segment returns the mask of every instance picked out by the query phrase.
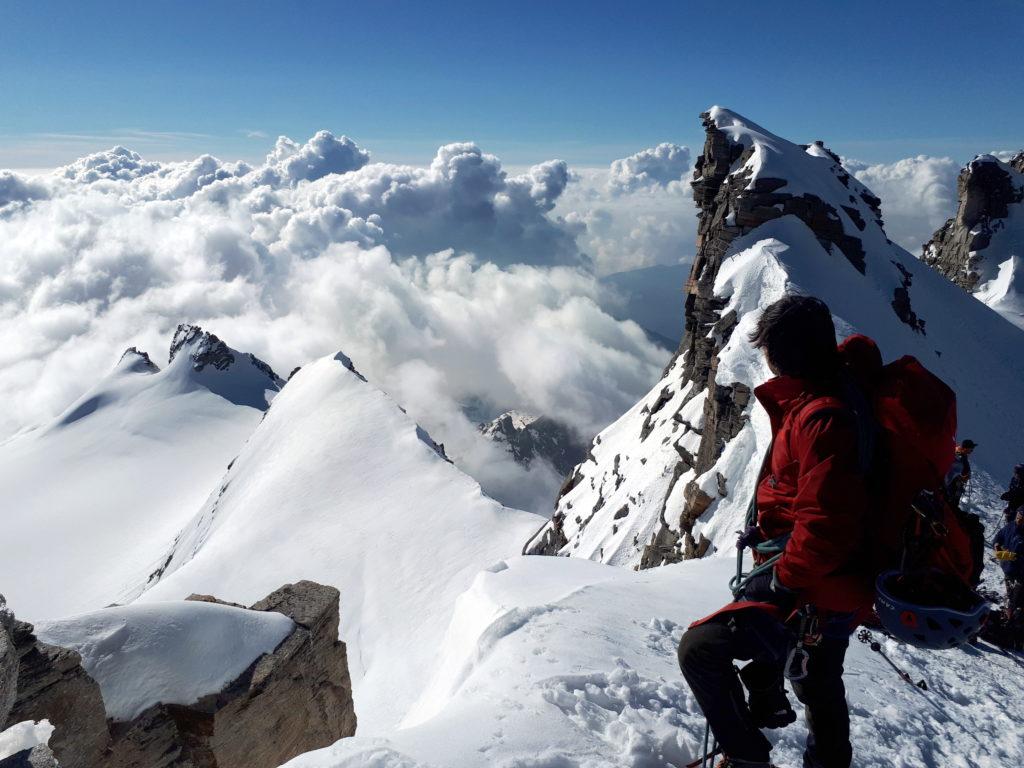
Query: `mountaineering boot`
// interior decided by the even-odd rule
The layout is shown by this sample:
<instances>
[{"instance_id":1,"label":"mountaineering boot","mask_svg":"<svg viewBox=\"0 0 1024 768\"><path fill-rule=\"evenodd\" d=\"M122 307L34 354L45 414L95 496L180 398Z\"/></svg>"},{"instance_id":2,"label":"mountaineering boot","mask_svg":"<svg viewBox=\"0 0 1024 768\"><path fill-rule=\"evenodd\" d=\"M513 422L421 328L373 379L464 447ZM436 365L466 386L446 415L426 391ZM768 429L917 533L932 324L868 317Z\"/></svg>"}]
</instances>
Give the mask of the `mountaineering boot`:
<instances>
[{"instance_id":1,"label":"mountaineering boot","mask_svg":"<svg viewBox=\"0 0 1024 768\"><path fill-rule=\"evenodd\" d=\"M797 716L788 699L784 686L781 671L773 665L753 662L744 667L740 672L740 677L749 693L748 704L753 719L757 727L770 729L781 728L795 722Z\"/></svg>"}]
</instances>

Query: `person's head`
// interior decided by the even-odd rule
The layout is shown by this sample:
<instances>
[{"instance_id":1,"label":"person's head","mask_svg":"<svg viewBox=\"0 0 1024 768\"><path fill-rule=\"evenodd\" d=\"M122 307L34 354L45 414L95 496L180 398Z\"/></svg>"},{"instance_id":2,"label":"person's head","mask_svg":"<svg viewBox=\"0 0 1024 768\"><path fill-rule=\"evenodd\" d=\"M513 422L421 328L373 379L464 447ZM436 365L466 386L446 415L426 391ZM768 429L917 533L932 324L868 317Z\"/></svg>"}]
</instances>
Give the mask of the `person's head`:
<instances>
[{"instance_id":1,"label":"person's head","mask_svg":"<svg viewBox=\"0 0 1024 768\"><path fill-rule=\"evenodd\" d=\"M970 439L965 439L959 447L959 451L964 454L972 454L977 445L974 441Z\"/></svg>"},{"instance_id":2,"label":"person's head","mask_svg":"<svg viewBox=\"0 0 1024 768\"><path fill-rule=\"evenodd\" d=\"M1024 477L1024 464L1017 464L1014 469L1014 473L1019 476Z\"/></svg>"},{"instance_id":3,"label":"person's head","mask_svg":"<svg viewBox=\"0 0 1024 768\"><path fill-rule=\"evenodd\" d=\"M763 312L749 340L754 346L762 351L773 373L805 379L819 380L833 378L839 370L839 359L832 316L826 304L816 297L788 295L768 306Z\"/></svg>"},{"instance_id":4,"label":"person's head","mask_svg":"<svg viewBox=\"0 0 1024 768\"><path fill-rule=\"evenodd\" d=\"M1016 525L1019 527L1024 526L1024 507L1020 507L1022 508L1018 508L1015 518Z\"/></svg>"}]
</instances>

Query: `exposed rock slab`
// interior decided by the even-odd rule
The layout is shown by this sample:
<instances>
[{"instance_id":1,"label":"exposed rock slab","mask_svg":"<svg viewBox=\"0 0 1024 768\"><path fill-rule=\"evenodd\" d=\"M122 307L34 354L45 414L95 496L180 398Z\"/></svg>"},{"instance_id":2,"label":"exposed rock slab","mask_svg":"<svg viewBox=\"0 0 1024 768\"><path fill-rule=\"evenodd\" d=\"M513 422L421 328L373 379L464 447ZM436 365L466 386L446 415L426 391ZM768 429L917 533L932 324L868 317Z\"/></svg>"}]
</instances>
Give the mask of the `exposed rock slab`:
<instances>
[{"instance_id":1,"label":"exposed rock slab","mask_svg":"<svg viewBox=\"0 0 1024 768\"><path fill-rule=\"evenodd\" d=\"M260 656L240 675L222 689L188 705L157 703L125 723L107 719L99 687L81 666L81 657L75 651L42 643L34 636L31 625L15 621L13 636L19 669L16 701L5 723L47 719L56 727L48 745L63 768L275 768L298 754L322 747L355 733L356 721L344 643L338 642L339 590L307 581L286 585L249 608L253 610L279 612L291 618L295 627L273 651ZM46 766L43 750L18 754L16 765ZM221 602L206 594L192 598L207 602Z\"/></svg>"}]
</instances>

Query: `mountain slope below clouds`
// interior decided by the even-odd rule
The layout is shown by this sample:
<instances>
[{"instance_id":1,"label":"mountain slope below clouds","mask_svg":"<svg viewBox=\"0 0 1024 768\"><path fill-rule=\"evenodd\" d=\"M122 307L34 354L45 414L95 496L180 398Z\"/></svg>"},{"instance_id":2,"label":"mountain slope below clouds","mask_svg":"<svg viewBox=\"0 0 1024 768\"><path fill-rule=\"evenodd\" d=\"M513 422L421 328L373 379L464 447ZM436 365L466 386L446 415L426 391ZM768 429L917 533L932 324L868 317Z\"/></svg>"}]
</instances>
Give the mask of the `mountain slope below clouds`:
<instances>
[{"instance_id":1,"label":"mountain slope below clouds","mask_svg":"<svg viewBox=\"0 0 1024 768\"><path fill-rule=\"evenodd\" d=\"M960 435L981 442L976 464L1003 478L1019 458L1019 436L1024 428L1019 369L1024 356L1024 333L886 238L877 198L845 171L835 156L820 144L794 145L730 111L716 107L704 116L708 139L695 171L695 199L701 209L697 256L686 287L686 332L678 354L651 392L595 439L590 459L578 466L564 488L550 525L530 546L534 553L573 555L621 565L647 567L701 555L713 548L730 551L770 438L767 417L754 403L752 389L771 376L760 355L746 340L763 308L790 291L818 295L831 306L841 338L857 331L876 338L887 361L911 353L952 386L958 395Z\"/></svg>"},{"instance_id":2,"label":"mountain slope below clouds","mask_svg":"<svg viewBox=\"0 0 1024 768\"><path fill-rule=\"evenodd\" d=\"M479 485L446 460L436 443L387 396L367 383L342 354L310 363L293 376L201 511L176 537L161 571L142 585L141 601L180 599L195 591L246 604L285 583L308 578L341 590L341 639L346 642L361 733L371 733L399 724L426 683L442 643L456 597L470 585L476 573L508 555L538 525L538 516L504 507L482 494Z\"/></svg>"},{"instance_id":3,"label":"mountain slope below clouds","mask_svg":"<svg viewBox=\"0 0 1024 768\"><path fill-rule=\"evenodd\" d=\"M17 614L33 621L97 608L117 600L142 570L155 568L168 540L194 514L261 417L269 398L284 384L262 361L227 347L220 339L192 326L180 326L172 343L170 364L161 371L144 353L128 349L114 369L49 425L0 444L0 494L5 512L0 540L3 591Z\"/></svg>"}]
</instances>

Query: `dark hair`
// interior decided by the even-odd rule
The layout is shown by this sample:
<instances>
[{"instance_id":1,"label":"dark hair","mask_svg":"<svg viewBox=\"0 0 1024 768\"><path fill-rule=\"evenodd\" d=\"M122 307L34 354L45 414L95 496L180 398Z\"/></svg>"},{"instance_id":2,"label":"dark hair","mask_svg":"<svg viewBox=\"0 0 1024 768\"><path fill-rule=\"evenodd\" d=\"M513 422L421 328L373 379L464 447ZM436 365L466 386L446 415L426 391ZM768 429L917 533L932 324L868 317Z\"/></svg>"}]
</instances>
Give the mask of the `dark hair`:
<instances>
[{"instance_id":1,"label":"dark hair","mask_svg":"<svg viewBox=\"0 0 1024 768\"><path fill-rule=\"evenodd\" d=\"M783 375L815 380L830 379L838 373L839 361L831 312L824 302L814 297L787 294L764 310L749 340L755 347L765 352L771 364Z\"/></svg>"}]
</instances>

